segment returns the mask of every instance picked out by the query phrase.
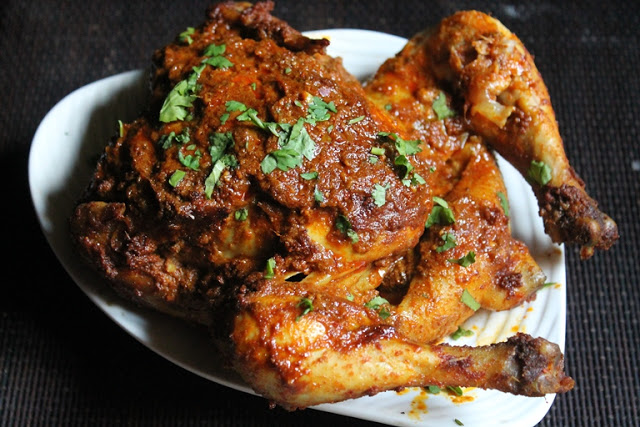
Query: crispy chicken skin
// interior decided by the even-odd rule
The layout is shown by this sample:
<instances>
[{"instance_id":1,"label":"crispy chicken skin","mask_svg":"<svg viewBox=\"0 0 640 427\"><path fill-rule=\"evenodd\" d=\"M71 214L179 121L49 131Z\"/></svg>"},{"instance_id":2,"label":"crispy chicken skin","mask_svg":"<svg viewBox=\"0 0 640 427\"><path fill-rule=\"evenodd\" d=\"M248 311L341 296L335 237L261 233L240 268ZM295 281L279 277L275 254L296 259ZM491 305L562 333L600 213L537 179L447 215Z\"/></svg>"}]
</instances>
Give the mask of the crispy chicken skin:
<instances>
[{"instance_id":1,"label":"crispy chicken skin","mask_svg":"<svg viewBox=\"0 0 640 427\"><path fill-rule=\"evenodd\" d=\"M533 89L517 86L517 93L502 90L496 100L511 94L510 114L496 130L476 117L486 108L467 82L501 80L478 65L461 71L437 53L453 49L449 28L476 47L477 27L487 23L486 15L467 12L444 21L437 31L416 35L398 55L388 60L364 87L343 68L341 60L326 55L327 40L310 40L270 14L273 3L222 3L208 10L205 22L154 53L149 107L107 145L89 185L70 217L71 234L80 254L109 280L118 293L140 304L207 326L231 366L260 394L289 410L411 386L471 386L530 396L567 392L574 382L564 374L563 357L557 345L521 333L502 343L473 348L440 343L474 312L460 297L466 292L487 310L507 310L533 297L546 279L524 244L511 237L504 182L487 142L523 171L534 158L551 166L552 181L534 188L541 201L553 189L578 188L582 194L543 215L548 232L557 240L572 242L567 229L584 223L593 233L578 242L585 253L610 246L612 221L594 208L575 208L570 204L588 197L566 161L559 136L548 143L550 104L538 74L525 74ZM530 98L540 101L546 114L534 113L519 105ZM437 99L449 114L442 118L433 106ZM509 38L517 52L525 51L519 41ZM511 120L511 115L527 113L527 120Z\"/></svg>"}]
</instances>

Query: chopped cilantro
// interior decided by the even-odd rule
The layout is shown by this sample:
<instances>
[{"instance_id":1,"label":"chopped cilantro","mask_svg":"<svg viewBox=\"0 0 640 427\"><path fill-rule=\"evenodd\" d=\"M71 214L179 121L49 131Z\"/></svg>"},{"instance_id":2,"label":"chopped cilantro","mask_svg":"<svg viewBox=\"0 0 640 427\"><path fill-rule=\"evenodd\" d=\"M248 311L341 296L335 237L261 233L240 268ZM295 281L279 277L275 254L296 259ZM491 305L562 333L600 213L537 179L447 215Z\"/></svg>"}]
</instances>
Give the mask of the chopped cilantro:
<instances>
[{"instance_id":1,"label":"chopped cilantro","mask_svg":"<svg viewBox=\"0 0 640 427\"><path fill-rule=\"evenodd\" d=\"M182 150L178 150L178 158L181 164L190 169L197 171L199 170L199 165L201 154L199 150L197 150L192 154L184 155ZM194 149L188 147L186 149Z\"/></svg>"},{"instance_id":2,"label":"chopped cilantro","mask_svg":"<svg viewBox=\"0 0 640 427\"><path fill-rule=\"evenodd\" d=\"M193 40L190 36L194 34L195 30L193 27L187 27L187 29L179 34L178 39L181 43L187 43L188 45L192 45Z\"/></svg>"},{"instance_id":3,"label":"chopped cilantro","mask_svg":"<svg viewBox=\"0 0 640 427\"><path fill-rule=\"evenodd\" d=\"M292 71L293 70L289 67L287 67L286 69L285 67L284 73L286 74L290 74Z\"/></svg>"},{"instance_id":4,"label":"chopped cilantro","mask_svg":"<svg viewBox=\"0 0 640 427\"><path fill-rule=\"evenodd\" d=\"M218 45L214 44L210 44L205 48L203 52L203 56L211 57L216 56L218 56L223 55L226 49L226 45L224 44Z\"/></svg>"},{"instance_id":5,"label":"chopped cilantro","mask_svg":"<svg viewBox=\"0 0 640 427\"><path fill-rule=\"evenodd\" d=\"M246 208L243 208L239 209L234 212L234 216L235 220L240 221L245 221L248 217L248 209Z\"/></svg>"},{"instance_id":6,"label":"chopped cilantro","mask_svg":"<svg viewBox=\"0 0 640 427\"><path fill-rule=\"evenodd\" d=\"M475 252L471 251L469 251L464 257L457 259L449 259L446 261L453 263L454 263L466 268L475 262Z\"/></svg>"},{"instance_id":7,"label":"chopped cilantro","mask_svg":"<svg viewBox=\"0 0 640 427\"><path fill-rule=\"evenodd\" d=\"M372 147L370 151L371 153L372 154L378 156L386 154L384 148L378 147Z\"/></svg>"},{"instance_id":8,"label":"chopped cilantro","mask_svg":"<svg viewBox=\"0 0 640 427\"><path fill-rule=\"evenodd\" d=\"M447 390L458 396L462 396L463 395L463 391L461 387L457 386L447 386Z\"/></svg>"},{"instance_id":9,"label":"chopped cilantro","mask_svg":"<svg viewBox=\"0 0 640 427\"><path fill-rule=\"evenodd\" d=\"M206 64L219 69L225 69L229 68L233 66L233 63L226 58L221 56L217 56L213 57L205 58L201 63Z\"/></svg>"},{"instance_id":10,"label":"chopped cilantro","mask_svg":"<svg viewBox=\"0 0 640 427\"><path fill-rule=\"evenodd\" d=\"M369 163L372 164L376 164L378 161L379 160L377 156L373 155L370 155L368 158Z\"/></svg>"},{"instance_id":11,"label":"chopped cilantro","mask_svg":"<svg viewBox=\"0 0 640 427\"><path fill-rule=\"evenodd\" d=\"M225 154L218 159L214 164L212 169L205 181L205 194L207 198L211 198L216 185L218 184L221 176L225 169L232 167L236 167L238 163L234 155L230 154Z\"/></svg>"},{"instance_id":12,"label":"chopped cilantro","mask_svg":"<svg viewBox=\"0 0 640 427\"><path fill-rule=\"evenodd\" d=\"M204 59L202 60L202 64L210 65L215 68L224 69L232 67L233 63L223 56L226 49L226 45L224 44L219 45L213 44L208 45L203 52Z\"/></svg>"},{"instance_id":13,"label":"chopped cilantro","mask_svg":"<svg viewBox=\"0 0 640 427\"><path fill-rule=\"evenodd\" d=\"M350 222L346 216L342 215L338 215L335 225L338 230L349 238L352 243L356 243L359 241L359 237L357 233L353 230Z\"/></svg>"},{"instance_id":14,"label":"chopped cilantro","mask_svg":"<svg viewBox=\"0 0 640 427\"><path fill-rule=\"evenodd\" d=\"M437 253L440 253L456 247L456 239L454 234L447 232L441 236L441 237L444 242L442 245L437 247L436 250Z\"/></svg>"},{"instance_id":15,"label":"chopped cilantro","mask_svg":"<svg viewBox=\"0 0 640 427\"><path fill-rule=\"evenodd\" d=\"M255 91L257 88L257 84L254 82L250 84L250 87L253 88L251 89Z\"/></svg>"},{"instance_id":16,"label":"chopped cilantro","mask_svg":"<svg viewBox=\"0 0 640 427\"><path fill-rule=\"evenodd\" d=\"M433 101L432 106L433 109L436 114L438 120L442 120L448 118L455 117L456 113L447 104L446 95L441 91L437 98Z\"/></svg>"},{"instance_id":17,"label":"chopped cilantro","mask_svg":"<svg viewBox=\"0 0 640 427\"><path fill-rule=\"evenodd\" d=\"M318 178L318 172L314 171L310 172L301 174L301 177L306 180L313 180Z\"/></svg>"},{"instance_id":18,"label":"chopped cilantro","mask_svg":"<svg viewBox=\"0 0 640 427\"><path fill-rule=\"evenodd\" d=\"M354 302L354 297L355 299L354 295L349 293L350 294L347 294L346 298L347 300L352 302L353 300Z\"/></svg>"},{"instance_id":19,"label":"chopped cilantro","mask_svg":"<svg viewBox=\"0 0 640 427\"><path fill-rule=\"evenodd\" d=\"M429 385L424 388L425 390L426 391L431 394L439 394L441 391L440 387L433 385Z\"/></svg>"},{"instance_id":20,"label":"chopped cilantro","mask_svg":"<svg viewBox=\"0 0 640 427\"><path fill-rule=\"evenodd\" d=\"M277 124L283 131L279 133L279 144L281 148L270 153L265 157L261 163L261 168L264 174L268 174L277 168L285 172L302 164L303 157L312 160L315 156L315 143L311 138L304 126L305 122L303 118L299 118L297 122L293 126L282 124Z\"/></svg>"},{"instance_id":21,"label":"chopped cilantro","mask_svg":"<svg viewBox=\"0 0 640 427\"><path fill-rule=\"evenodd\" d=\"M473 331L465 329L459 326L458 326L457 330L449 336L454 340L456 340L464 336L464 337L473 335Z\"/></svg>"},{"instance_id":22,"label":"chopped cilantro","mask_svg":"<svg viewBox=\"0 0 640 427\"><path fill-rule=\"evenodd\" d=\"M384 108L386 111L390 111L392 108L392 104L386 104L385 103Z\"/></svg>"},{"instance_id":23,"label":"chopped cilantro","mask_svg":"<svg viewBox=\"0 0 640 427\"><path fill-rule=\"evenodd\" d=\"M389 311L384 305L389 305L389 301L384 298L380 296L376 296L365 304L365 307L372 309L378 312L381 318L385 319L389 317L391 313Z\"/></svg>"},{"instance_id":24,"label":"chopped cilantro","mask_svg":"<svg viewBox=\"0 0 640 427\"><path fill-rule=\"evenodd\" d=\"M209 136L209 153L211 157L211 162L214 163L220 159L227 148L233 146L234 142L233 137L231 132L227 132L225 133L214 133Z\"/></svg>"},{"instance_id":25,"label":"chopped cilantro","mask_svg":"<svg viewBox=\"0 0 640 427\"><path fill-rule=\"evenodd\" d=\"M366 117L363 115L358 117L357 117L350 120L348 122L349 125L355 124L363 120Z\"/></svg>"},{"instance_id":26,"label":"chopped cilantro","mask_svg":"<svg viewBox=\"0 0 640 427\"><path fill-rule=\"evenodd\" d=\"M243 112L247 110L247 106L244 104L240 102L234 100L230 100L225 103L226 109L226 111L230 112L234 112L238 111Z\"/></svg>"},{"instance_id":27,"label":"chopped cilantro","mask_svg":"<svg viewBox=\"0 0 640 427\"><path fill-rule=\"evenodd\" d=\"M498 193L497 191L497 195L500 201L501 206L506 216L509 217L510 215L510 210L509 203L507 197L504 193L499 191Z\"/></svg>"},{"instance_id":28,"label":"chopped cilantro","mask_svg":"<svg viewBox=\"0 0 640 427\"><path fill-rule=\"evenodd\" d=\"M275 274L274 269L276 266L276 262L274 258L273 257L268 259L266 264L264 276L265 279L270 279L274 278Z\"/></svg>"},{"instance_id":29,"label":"chopped cilantro","mask_svg":"<svg viewBox=\"0 0 640 427\"><path fill-rule=\"evenodd\" d=\"M314 191L314 200L319 203L325 202L324 201L324 194L316 188Z\"/></svg>"},{"instance_id":30,"label":"chopped cilantro","mask_svg":"<svg viewBox=\"0 0 640 427\"><path fill-rule=\"evenodd\" d=\"M425 224L425 228L428 228L435 224L443 225L447 225L455 223L455 218L453 212L449 207L445 200L439 197L433 197L434 205L430 214Z\"/></svg>"},{"instance_id":31,"label":"chopped cilantro","mask_svg":"<svg viewBox=\"0 0 640 427\"><path fill-rule=\"evenodd\" d=\"M480 303L478 303L470 293L465 289L464 290L461 296L460 301L474 311L477 311L480 307Z\"/></svg>"},{"instance_id":32,"label":"chopped cilantro","mask_svg":"<svg viewBox=\"0 0 640 427\"><path fill-rule=\"evenodd\" d=\"M532 181L542 186L546 185L550 181L552 177L552 172L550 167L545 163L541 161L537 161L533 160L529 168L527 173L527 177Z\"/></svg>"},{"instance_id":33,"label":"chopped cilantro","mask_svg":"<svg viewBox=\"0 0 640 427\"><path fill-rule=\"evenodd\" d=\"M160 111L159 120L166 123L178 120L185 120L189 114L188 108L192 107L194 101L197 97L195 94L195 85L190 84L188 80L182 80L174 86L167 96Z\"/></svg>"},{"instance_id":34,"label":"chopped cilantro","mask_svg":"<svg viewBox=\"0 0 640 427\"><path fill-rule=\"evenodd\" d=\"M171 186L175 188L184 177L186 173L185 171L181 170L176 170L171 176L168 181Z\"/></svg>"},{"instance_id":35,"label":"chopped cilantro","mask_svg":"<svg viewBox=\"0 0 640 427\"><path fill-rule=\"evenodd\" d=\"M318 121L324 121L329 120L330 116L330 112L336 113L337 111L335 106L333 102L326 103L326 102L317 96L313 96L310 104L309 102L309 112L306 119L309 123L314 124Z\"/></svg>"},{"instance_id":36,"label":"chopped cilantro","mask_svg":"<svg viewBox=\"0 0 640 427\"><path fill-rule=\"evenodd\" d=\"M258 113L254 108L249 108L236 117L236 120L241 121L251 121L257 126L262 129L266 129L266 126L262 120L258 117Z\"/></svg>"},{"instance_id":37,"label":"chopped cilantro","mask_svg":"<svg viewBox=\"0 0 640 427\"><path fill-rule=\"evenodd\" d=\"M307 314L313 310L313 301L310 299L305 297L300 300L296 306L302 308L302 312L298 317L297 315L296 321L297 321L303 316Z\"/></svg>"},{"instance_id":38,"label":"chopped cilantro","mask_svg":"<svg viewBox=\"0 0 640 427\"><path fill-rule=\"evenodd\" d=\"M386 202L386 192L390 187L390 183L383 186L379 184L375 184L372 190L372 196L375 205L379 207L383 206Z\"/></svg>"}]
</instances>

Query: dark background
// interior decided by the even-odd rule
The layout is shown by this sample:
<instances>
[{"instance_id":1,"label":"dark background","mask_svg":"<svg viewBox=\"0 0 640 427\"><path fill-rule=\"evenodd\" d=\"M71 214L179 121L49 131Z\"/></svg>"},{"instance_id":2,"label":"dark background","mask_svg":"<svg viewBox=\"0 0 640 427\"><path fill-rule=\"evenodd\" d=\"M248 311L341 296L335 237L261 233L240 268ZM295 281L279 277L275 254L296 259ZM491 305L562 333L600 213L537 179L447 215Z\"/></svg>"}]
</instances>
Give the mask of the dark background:
<instances>
[{"instance_id":1,"label":"dark background","mask_svg":"<svg viewBox=\"0 0 640 427\"><path fill-rule=\"evenodd\" d=\"M0 290L0 425L98 425L335 426L363 426L371 423L312 410L290 413L268 407L267 401L216 385L175 366L139 344L95 307L63 271L41 233L31 205L27 177L27 160L31 140L41 119L62 97L78 87L110 75L147 66L152 52L188 26L200 24L209 1L26 1L4 0L0 6L0 168L2 203L2 272ZM601 206L618 222L622 239L612 250L581 262L575 249L567 248L568 313L566 350L567 368L578 384L572 392L558 397L541 426L597 425L638 426L639 359L638 222L640 152L638 148L640 102L640 9L637 2L577 2L370 1L280 1L273 12L300 30L327 28L355 28L381 31L407 37L455 11L474 8L493 14L522 39L534 56L551 93L568 156Z\"/></svg>"}]
</instances>

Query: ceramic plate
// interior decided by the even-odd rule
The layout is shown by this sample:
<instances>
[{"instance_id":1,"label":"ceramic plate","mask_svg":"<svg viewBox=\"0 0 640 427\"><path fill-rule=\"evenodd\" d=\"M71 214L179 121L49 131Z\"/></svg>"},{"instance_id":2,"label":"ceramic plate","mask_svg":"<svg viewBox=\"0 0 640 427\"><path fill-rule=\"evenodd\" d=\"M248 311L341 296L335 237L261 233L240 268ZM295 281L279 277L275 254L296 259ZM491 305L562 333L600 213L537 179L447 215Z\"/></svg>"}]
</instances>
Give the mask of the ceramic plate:
<instances>
[{"instance_id":1,"label":"ceramic plate","mask_svg":"<svg viewBox=\"0 0 640 427\"><path fill-rule=\"evenodd\" d=\"M60 101L45 117L36 132L31 148L29 162L29 181L33 204L43 232L57 257L68 273L89 298L112 319L140 342L177 365L217 383L252 394L252 390L235 375L222 369L206 332L164 315L136 307L116 297L103 280L85 266L73 251L68 235L67 222L75 201L88 182L98 154L117 129L117 120L130 121L136 116L145 98L147 79L146 71L136 70L103 79L76 90ZM514 235L526 243L554 286L541 290L534 301L507 312L495 313L480 311L465 323L465 328L474 330L474 335L457 340L454 344L485 344L502 340L519 331L546 338L564 347L565 325L565 276L563 247L554 245L544 233L541 221L537 214L537 205L529 186L510 165L499 159L510 199ZM402 392L390 392L334 404L318 405L315 409L393 425L408 426L454 425L453 420L458 419L466 426L533 426L543 418L553 402L554 395L538 398L527 398L498 392L473 389L465 389L464 399L457 399L445 394L429 395L419 389L409 389ZM385 59L397 53L407 41L403 38L376 32L350 29L332 29L306 33L313 37L328 37L331 42L329 54L343 58L346 68L360 79L368 78Z\"/></svg>"}]
</instances>

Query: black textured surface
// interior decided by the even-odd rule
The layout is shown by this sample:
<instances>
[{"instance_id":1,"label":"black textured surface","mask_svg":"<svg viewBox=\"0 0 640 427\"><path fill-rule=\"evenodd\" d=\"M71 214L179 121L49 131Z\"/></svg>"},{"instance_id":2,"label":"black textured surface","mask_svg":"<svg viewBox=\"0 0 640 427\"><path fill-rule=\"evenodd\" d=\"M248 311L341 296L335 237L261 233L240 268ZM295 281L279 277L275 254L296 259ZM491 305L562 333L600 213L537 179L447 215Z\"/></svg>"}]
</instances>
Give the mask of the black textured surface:
<instances>
[{"instance_id":1,"label":"black textured surface","mask_svg":"<svg viewBox=\"0 0 640 427\"><path fill-rule=\"evenodd\" d=\"M371 423L311 410L293 413L269 408L265 400L221 387L182 370L139 344L112 322L84 296L59 265L42 235L31 206L27 181L27 155L34 132L47 111L67 93L94 80L147 65L152 51L171 40L174 34L201 21L208 1L25 1L5 0L0 4L0 93L4 97L0 115L0 169L2 177L2 212L3 272L0 288L0 425L142 425L291 426L310 425L357 426ZM541 426L626 425L639 425L639 324L637 311L640 304L638 257L640 186L640 151L638 147L640 107L640 9L635 2L515 2L433 1L310 1L280 0L274 13L300 30L347 27L382 31L408 37L456 10L473 8L492 13L523 40L533 54L550 91L570 160L585 181L590 192L619 224L621 240L613 249L582 262L574 249L567 249L568 315L566 350L567 368L578 384L573 391L558 397Z\"/></svg>"}]
</instances>

